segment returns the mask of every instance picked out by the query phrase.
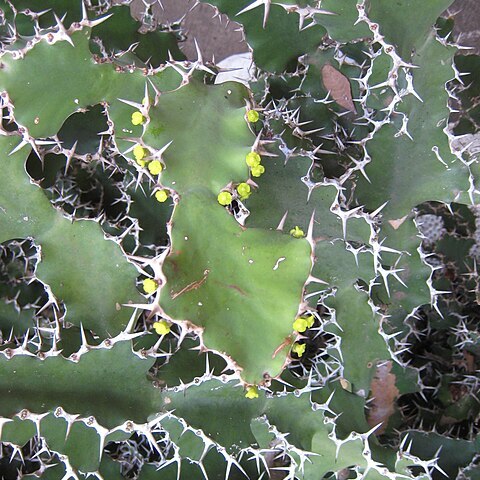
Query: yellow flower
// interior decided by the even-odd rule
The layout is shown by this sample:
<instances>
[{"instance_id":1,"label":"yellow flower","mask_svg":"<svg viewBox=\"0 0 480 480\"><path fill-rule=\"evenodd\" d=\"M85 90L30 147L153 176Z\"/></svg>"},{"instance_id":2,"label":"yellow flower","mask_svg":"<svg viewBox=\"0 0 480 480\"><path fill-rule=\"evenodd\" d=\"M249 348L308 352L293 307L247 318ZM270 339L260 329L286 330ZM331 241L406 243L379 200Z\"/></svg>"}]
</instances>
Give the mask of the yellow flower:
<instances>
[{"instance_id":1,"label":"yellow flower","mask_svg":"<svg viewBox=\"0 0 480 480\"><path fill-rule=\"evenodd\" d=\"M232 196L230 192L224 191L223 191L218 194L217 199L218 203L220 203L220 205L226 206L232 203Z\"/></svg>"},{"instance_id":2,"label":"yellow flower","mask_svg":"<svg viewBox=\"0 0 480 480\"><path fill-rule=\"evenodd\" d=\"M293 329L297 331L298 332L303 333L307 328L311 328L313 326L315 319L313 315L310 315L305 317L306 316L298 317L293 323Z\"/></svg>"},{"instance_id":3,"label":"yellow flower","mask_svg":"<svg viewBox=\"0 0 480 480\"><path fill-rule=\"evenodd\" d=\"M303 333L307 328L307 322L304 318L300 317L293 322L293 329L298 332Z\"/></svg>"},{"instance_id":4,"label":"yellow flower","mask_svg":"<svg viewBox=\"0 0 480 480\"><path fill-rule=\"evenodd\" d=\"M245 397L249 399L254 399L259 397L258 390L257 386L253 385L248 387L245 394Z\"/></svg>"},{"instance_id":5,"label":"yellow flower","mask_svg":"<svg viewBox=\"0 0 480 480\"><path fill-rule=\"evenodd\" d=\"M161 321L154 322L153 327L155 331L158 335L165 335L171 332L171 327L169 323L163 320Z\"/></svg>"},{"instance_id":6,"label":"yellow flower","mask_svg":"<svg viewBox=\"0 0 480 480\"><path fill-rule=\"evenodd\" d=\"M158 283L155 280L148 278L143 281L143 288L145 292L145 293L150 294L156 291L158 287Z\"/></svg>"},{"instance_id":7,"label":"yellow flower","mask_svg":"<svg viewBox=\"0 0 480 480\"><path fill-rule=\"evenodd\" d=\"M250 196L251 192L251 188L249 184L245 183L240 183L236 188L239 195L242 200L247 198Z\"/></svg>"},{"instance_id":8,"label":"yellow flower","mask_svg":"<svg viewBox=\"0 0 480 480\"><path fill-rule=\"evenodd\" d=\"M306 344L295 343L292 348L292 352L298 355L298 357L301 357L305 352L306 348Z\"/></svg>"},{"instance_id":9,"label":"yellow flower","mask_svg":"<svg viewBox=\"0 0 480 480\"><path fill-rule=\"evenodd\" d=\"M133 150L133 154L138 164L146 155L146 150L140 145L136 145Z\"/></svg>"},{"instance_id":10,"label":"yellow flower","mask_svg":"<svg viewBox=\"0 0 480 480\"><path fill-rule=\"evenodd\" d=\"M307 323L307 327L310 328L313 326L315 319L313 315L310 315L306 317L303 317Z\"/></svg>"},{"instance_id":11,"label":"yellow flower","mask_svg":"<svg viewBox=\"0 0 480 480\"><path fill-rule=\"evenodd\" d=\"M256 177L260 177L265 171L265 167L262 165L258 165L256 166L251 168L251 172L252 176Z\"/></svg>"},{"instance_id":12,"label":"yellow flower","mask_svg":"<svg viewBox=\"0 0 480 480\"><path fill-rule=\"evenodd\" d=\"M145 122L145 118L141 112L139 111L137 111L132 114L131 119L132 124L136 126L139 125L143 124Z\"/></svg>"},{"instance_id":13,"label":"yellow flower","mask_svg":"<svg viewBox=\"0 0 480 480\"><path fill-rule=\"evenodd\" d=\"M251 152L246 155L246 162L249 167L255 167L259 165L260 165L261 159L260 155L258 153L254 152Z\"/></svg>"},{"instance_id":14,"label":"yellow flower","mask_svg":"<svg viewBox=\"0 0 480 480\"><path fill-rule=\"evenodd\" d=\"M296 226L292 229L291 229L289 233L295 238L300 238L304 237L305 234L304 233L298 226Z\"/></svg>"},{"instance_id":15,"label":"yellow flower","mask_svg":"<svg viewBox=\"0 0 480 480\"><path fill-rule=\"evenodd\" d=\"M252 123L256 123L259 119L259 113L255 110L249 110L247 113L247 117L248 121Z\"/></svg>"},{"instance_id":16,"label":"yellow flower","mask_svg":"<svg viewBox=\"0 0 480 480\"><path fill-rule=\"evenodd\" d=\"M160 190L155 193L155 197L157 201L161 203L165 202L168 198L169 195L167 190Z\"/></svg>"},{"instance_id":17,"label":"yellow flower","mask_svg":"<svg viewBox=\"0 0 480 480\"><path fill-rule=\"evenodd\" d=\"M158 175L163 170L163 166L159 160L154 160L148 164L148 169L152 175Z\"/></svg>"}]
</instances>

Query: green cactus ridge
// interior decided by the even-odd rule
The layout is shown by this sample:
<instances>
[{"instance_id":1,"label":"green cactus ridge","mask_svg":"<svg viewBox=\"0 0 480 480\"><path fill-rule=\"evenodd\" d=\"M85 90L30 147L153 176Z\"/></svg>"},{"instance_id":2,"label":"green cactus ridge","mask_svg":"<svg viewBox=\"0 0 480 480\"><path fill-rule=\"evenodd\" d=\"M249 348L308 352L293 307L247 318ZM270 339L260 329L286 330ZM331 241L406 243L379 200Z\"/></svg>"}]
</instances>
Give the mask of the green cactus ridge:
<instances>
[{"instance_id":1,"label":"green cactus ridge","mask_svg":"<svg viewBox=\"0 0 480 480\"><path fill-rule=\"evenodd\" d=\"M157 106L151 106L146 113L148 116L149 122L144 135L144 141L149 148L161 150L166 138L172 145L165 154L166 162L168 162L168 156L172 155L176 161L165 171L165 186L175 187L178 193L182 194L185 188L191 188L188 180L190 176L185 169L191 170L188 162L192 155L202 151L204 160L208 160L204 168L200 167L192 180L206 183L210 181L210 188L213 193L217 191L230 181L239 181L244 180L248 170L244 158L248 151L248 131L244 117L243 99L244 95L236 85L227 85L215 88L196 86L190 82L188 85L170 94L165 94L165 100ZM175 105L185 101L185 107L180 107L180 111L184 108L189 108L191 102L195 103L203 91L207 97L212 97L209 103L204 104L218 107L218 99L226 97L225 111L223 115L217 109L214 113L207 110L198 112L199 116L207 119L216 117L222 128L226 129L226 133L238 131L238 127L244 131L237 140L233 138L224 146L229 148L224 153L217 143L209 142L209 136L213 134L218 135L218 130L209 122L197 122L200 128L204 125L208 127L206 131L199 130L198 134L202 144L187 143L183 138L175 138L184 131L176 127L174 117L169 127L173 130L174 135L165 129L160 119L166 114L162 112L174 111L169 105L169 100ZM276 355L275 351L284 342L284 338L292 332L291 327L301 303L301 288L309 274L307 266L310 262L310 254L307 247L303 252L305 262L302 268L303 273L296 274L298 279L287 282L288 270L284 274L285 267L277 272L286 276L280 283L282 290L288 290L294 285L298 285L293 296L286 301L284 305L289 305L286 310L280 305L278 309L278 313L285 311L284 330L279 333L265 349L264 358L273 356L274 366L270 367L264 360L256 367L256 375L248 374L251 383L259 382L262 378L264 373L275 376L279 373L289 350L284 348L281 355ZM109 117L111 121L125 125L124 129L119 127L116 136L118 142L122 141L123 136L120 132L127 131L132 135L130 117L136 112L122 113L131 109L134 102L124 101L119 104L114 98L119 93L115 89L116 82L109 82L113 92L106 94L93 88L88 91L88 100L83 100L80 95L79 105L86 104L91 104L110 99L114 104L109 110ZM56 43L51 49L40 42L27 54L24 60L20 61L21 71L13 71L3 82L4 88L10 92L11 100L18 105L17 94L19 99L24 99L14 91L21 91L22 85L16 85L16 90L11 87L10 78L15 79L18 75L28 77L25 70L34 67L40 58L44 58L43 48L47 49L47 56L50 55L50 50L56 49ZM84 51L87 47L88 31L86 29L87 37L80 32L72 34L73 50L78 52L80 63L85 63ZM72 46L69 42L59 42L59 53L52 55L52 69L56 67L57 63L53 59L63 55L75 66L76 59L68 53ZM17 115L17 120L28 127L29 132L36 134L40 133L36 127L39 123ZM271 260L272 265L257 273L258 277L262 279L263 271L267 268L274 270L275 262L289 254L280 249L276 258ZM36 75L37 86L28 84L28 91L33 92L40 89L42 73ZM81 67L75 67L79 69L79 82L92 83L85 76L85 70ZM96 67L100 68L100 76L102 70L108 71L110 67L106 65L96 65L88 63L88 68L93 72ZM57 110L54 104L50 107L60 121L62 113ZM228 346L224 346L220 343L218 347L220 351L230 354ZM231 169L222 170L226 165L224 159L231 158ZM246 311L247 316L252 316L254 308L250 305ZM231 152L237 143L239 152L233 156ZM27 109L21 104L15 107L20 112ZM299 249L291 253L292 258L301 253ZM263 317L272 314L266 308ZM121 79L126 75L122 74L113 76ZM198 313L190 312L193 317L198 317ZM43 130L43 136L51 132L47 130ZM256 364L255 360L249 360L250 365ZM304 241L300 241L295 243L298 247ZM44 68L49 62L42 61ZM240 285L238 292L245 291ZM110 75L116 73L110 68ZM246 368L239 361L241 369ZM247 337L246 342L254 343ZM43 249L48 253L46 244ZM133 128L142 129L142 125ZM193 150L184 150L193 146ZM218 207L215 203L209 200L210 203ZM185 285L192 284L188 280ZM207 331L207 335L215 334ZM245 308L239 308L240 313ZM218 167L216 166L215 159L217 159ZM219 274L220 279L225 275ZM200 175L204 175L203 182ZM217 147L212 150L213 144ZM52 74L51 69L47 74ZM230 139L230 134L225 138ZM182 170L182 162L185 165ZM216 313L220 318L220 312ZM251 329L247 328L247 334ZM255 335L254 329L251 335ZM259 242L263 241L260 236ZM203 326L200 318L199 323ZM92 96L95 92L96 98ZM74 86L70 85L73 91ZM118 84L118 88L123 88ZM147 88L147 98L149 93ZM181 186L185 182L185 187ZM264 322L260 318L260 323ZM242 248L246 248L245 244Z\"/></svg>"},{"instance_id":2,"label":"green cactus ridge","mask_svg":"<svg viewBox=\"0 0 480 480\"><path fill-rule=\"evenodd\" d=\"M3 136L0 140L2 146L4 170L1 179L2 230L1 241L17 238L33 237L41 249L41 258L36 271L36 276L50 286L53 303L64 302L68 311L67 318L72 322L93 329L100 335L115 334L124 329L133 313L133 309L126 307L127 303L134 303L140 300L134 284L137 273L136 268L127 262L120 248L114 242L106 241L99 225L93 222L77 222L72 224L59 213L54 210L41 190L30 183L25 173L24 164L30 149L24 147L8 157L9 152L16 150L19 145L19 137ZM88 283L84 278L91 278Z\"/></svg>"},{"instance_id":3,"label":"green cactus ridge","mask_svg":"<svg viewBox=\"0 0 480 480\"><path fill-rule=\"evenodd\" d=\"M259 383L267 373L269 377L275 377L281 372L291 343L292 325L300 307L303 286L311 268L311 248L306 240L292 238L282 233L256 229L242 230L241 226L218 205L215 198L205 188L191 191L183 196L173 215L172 243L170 255L166 258L162 268L167 281L160 294L160 303L165 314L173 319L187 319L197 326L203 327L203 341L207 347L229 354L242 370L242 377L249 383ZM199 225L199 229L192 229L191 218L198 218L203 215L209 219L207 225ZM227 263L221 255L215 260L216 253L228 248L229 256Z\"/></svg>"},{"instance_id":4,"label":"green cactus ridge","mask_svg":"<svg viewBox=\"0 0 480 480\"><path fill-rule=\"evenodd\" d=\"M293 415L302 419L283 446L288 449L292 462L312 464L305 468L306 479L310 471L323 472L356 464L360 468L373 467L381 478L402 478L395 476L383 476L384 470L373 463L369 453L365 451L371 432L353 434L342 440L335 435L335 414L327 403L312 403L308 392L284 395L268 399L263 393L257 401L252 402L245 398L241 388L235 388L236 381L207 376L181 388L168 389L161 391L144 377L152 360L139 358L131 351L131 343L124 334L97 347L88 350L69 361L58 355L41 359L26 355L21 351L10 352L10 360L5 354L0 358L2 389L5 393L2 405L3 415L11 418L2 423L1 440L22 444L36 433L46 438L49 448L68 457L70 468L94 472L101 466L99 454L106 442L126 440L134 429L147 435L151 441L158 423L176 445L175 461L185 458L201 463L206 452L217 444L225 449L219 451L226 461L241 468L232 454L238 449L256 444L261 448L256 452L260 457L269 451L269 439L276 430L280 432L289 425L288 417ZM219 411L235 409L238 416L227 421L230 416L206 416L204 412L213 408ZM34 378L29 387L36 392L30 396L24 387L26 378ZM132 397L124 394L134 386L138 396ZM85 389L84 378L88 378L89 389ZM64 399L61 406L56 403L60 397ZM39 409L50 413L36 414ZM93 391L97 401L91 402Z\"/></svg>"},{"instance_id":5,"label":"green cactus ridge","mask_svg":"<svg viewBox=\"0 0 480 480\"><path fill-rule=\"evenodd\" d=\"M100 2L7 0L0 2L0 102L2 106L0 204L0 478L217 479L407 479L474 478L478 477L479 354L477 261L479 257L478 162L471 141L478 133L478 55L459 55L452 39L453 18L437 19L454 0L343 1L199 0L206 11L239 23L254 63L249 81L217 83L222 69L198 55L196 61L186 62L182 42L189 35L183 22L161 25L160 5Z\"/></svg>"}]
</instances>

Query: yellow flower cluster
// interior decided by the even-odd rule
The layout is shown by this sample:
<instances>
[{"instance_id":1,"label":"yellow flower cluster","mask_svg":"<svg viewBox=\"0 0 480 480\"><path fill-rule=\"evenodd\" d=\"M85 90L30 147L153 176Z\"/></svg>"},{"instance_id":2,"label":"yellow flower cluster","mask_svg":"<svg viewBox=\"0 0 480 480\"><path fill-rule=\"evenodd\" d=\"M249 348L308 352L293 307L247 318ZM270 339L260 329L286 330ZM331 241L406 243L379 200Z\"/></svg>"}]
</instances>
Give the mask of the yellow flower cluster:
<instances>
[{"instance_id":1,"label":"yellow flower cluster","mask_svg":"<svg viewBox=\"0 0 480 480\"><path fill-rule=\"evenodd\" d=\"M239 198L243 200L247 199L251 194L251 188L248 183L242 182L236 188ZM228 191L222 191L218 194L217 199L218 203L223 206L227 206L231 204L233 200L233 194Z\"/></svg>"},{"instance_id":2,"label":"yellow flower cluster","mask_svg":"<svg viewBox=\"0 0 480 480\"><path fill-rule=\"evenodd\" d=\"M136 144L133 149L133 154L137 163L142 167L146 166L152 175L158 175L163 169L163 165L159 160L155 160L149 161L145 159L149 152L142 145Z\"/></svg>"},{"instance_id":3,"label":"yellow flower cluster","mask_svg":"<svg viewBox=\"0 0 480 480\"><path fill-rule=\"evenodd\" d=\"M303 316L296 319L293 323L293 329L298 332L302 333L305 332L307 328L311 328L313 325L315 320L313 315L308 315L310 316Z\"/></svg>"},{"instance_id":4,"label":"yellow flower cluster","mask_svg":"<svg viewBox=\"0 0 480 480\"><path fill-rule=\"evenodd\" d=\"M246 156L246 162L247 164L250 168L251 173L253 177L259 177L265 172L265 168L261 163L261 156L256 152L249 152Z\"/></svg>"}]
</instances>

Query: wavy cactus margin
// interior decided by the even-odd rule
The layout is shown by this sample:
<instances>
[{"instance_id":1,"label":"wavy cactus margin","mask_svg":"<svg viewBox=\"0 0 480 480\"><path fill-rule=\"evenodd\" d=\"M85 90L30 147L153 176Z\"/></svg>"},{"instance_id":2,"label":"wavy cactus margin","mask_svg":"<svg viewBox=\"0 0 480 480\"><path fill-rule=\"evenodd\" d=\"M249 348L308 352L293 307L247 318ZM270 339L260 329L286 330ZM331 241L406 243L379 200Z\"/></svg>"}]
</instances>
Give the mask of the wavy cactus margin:
<instances>
[{"instance_id":1,"label":"wavy cactus margin","mask_svg":"<svg viewBox=\"0 0 480 480\"><path fill-rule=\"evenodd\" d=\"M476 132L478 56L457 54L459 47L451 41L452 20L439 18L452 0L342 1L208 0L213 15L224 14L240 24L255 61L255 75L247 85L235 82L215 83L220 68L201 59L187 63L181 51L182 27L153 22L151 5L146 1L138 21L129 16L129 0L113 6L108 2L49 0L41 3L3 0L0 7L0 101L2 105L0 199L0 465L1 478L154 478L425 479L478 477L479 358L477 157L462 135Z\"/></svg>"}]
</instances>

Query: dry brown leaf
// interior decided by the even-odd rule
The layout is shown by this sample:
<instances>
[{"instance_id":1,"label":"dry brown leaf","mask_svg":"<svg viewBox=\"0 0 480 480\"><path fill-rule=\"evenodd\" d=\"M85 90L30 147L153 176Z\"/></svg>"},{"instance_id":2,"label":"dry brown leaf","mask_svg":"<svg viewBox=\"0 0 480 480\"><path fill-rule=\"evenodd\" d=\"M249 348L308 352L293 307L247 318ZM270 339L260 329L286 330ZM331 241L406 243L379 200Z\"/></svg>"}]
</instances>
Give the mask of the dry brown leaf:
<instances>
[{"instance_id":1,"label":"dry brown leaf","mask_svg":"<svg viewBox=\"0 0 480 480\"><path fill-rule=\"evenodd\" d=\"M348 78L331 65L326 64L322 67L321 71L323 83L325 87L330 93L331 97L337 102L337 104L352 112L356 112L356 110L352 98L351 87Z\"/></svg>"},{"instance_id":2,"label":"dry brown leaf","mask_svg":"<svg viewBox=\"0 0 480 480\"><path fill-rule=\"evenodd\" d=\"M387 361L378 366L374 377L371 383L371 401L369 404L369 411L367 417L368 424L372 428L378 424L382 423L375 433L377 435L382 434L385 430L388 424L388 420L395 410L395 399L400 393L395 384L396 380L396 376L391 373L392 365L392 361Z\"/></svg>"},{"instance_id":3,"label":"dry brown leaf","mask_svg":"<svg viewBox=\"0 0 480 480\"><path fill-rule=\"evenodd\" d=\"M396 230L403 224L406 219L407 219L408 215L405 215L404 217L394 220L388 220L388 223Z\"/></svg>"}]
</instances>

